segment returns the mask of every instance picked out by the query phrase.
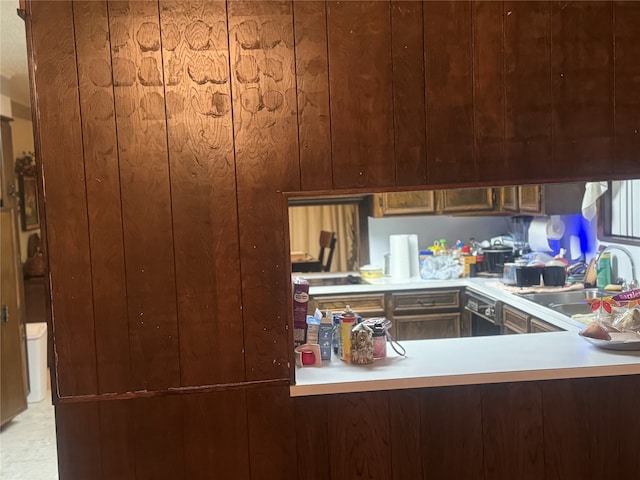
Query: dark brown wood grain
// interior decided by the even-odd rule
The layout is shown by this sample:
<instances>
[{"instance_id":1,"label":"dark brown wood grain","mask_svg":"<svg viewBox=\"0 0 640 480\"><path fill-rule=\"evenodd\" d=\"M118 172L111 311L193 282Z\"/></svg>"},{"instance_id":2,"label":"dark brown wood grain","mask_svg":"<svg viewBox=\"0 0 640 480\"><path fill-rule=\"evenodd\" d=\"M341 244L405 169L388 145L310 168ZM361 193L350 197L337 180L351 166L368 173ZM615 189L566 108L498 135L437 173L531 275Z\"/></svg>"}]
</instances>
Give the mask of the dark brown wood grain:
<instances>
[{"instance_id":1,"label":"dark brown wood grain","mask_svg":"<svg viewBox=\"0 0 640 480\"><path fill-rule=\"evenodd\" d=\"M247 415L249 442L248 446L251 478L276 478L285 480L289 479L293 480L298 478L296 464L295 406L294 401L289 395L289 387L280 387L246 390L247 404Z\"/></svg>"},{"instance_id":2,"label":"dark brown wood grain","mask_svg":"<svg viewBox=\"0 0 640 480\"><path fill-rule=\"evenodd\" d=\"M331 132L334 188L394 186L395 182L395 172L393 152L392 52L391 43L390 4L386 2L349 1L345 2L327 2L331 123Z\"/></svg>"},{"instance_id":3,"label":"dark brown wood grain","mask_svg":"<svg viewBox=\"0 0 640 480\"><path fill-rule=\"evenodd\" d=\"M564 480L570 478L590 478L590 470L589 453L590 445L589 436L597 433L590 430L588 393L589 379L583 379L577 380L570 379L566 380L542 382L544 437L545 475L546 480Z\"/></svg>"},{"instance_id":4,"label":"dark brown wood grain","mask_svg":"<svg viewBox=\"0 0 640 480\"><path fill-rule=\"evenodd\" d=\"M389 422L389 404L387 392L369 392L332 396L328 401L328 435L330 442L331 478L342 479L387 479L392 478L391 450L392 441Z\"/></svg>"},{"instance_id":5,"label":"dark brown wood grain","mask_svg":"<svg viewBox=\"0 0 640 480\"><path fill-rule=\"evenodd\" d=\"M159 397L132 400L132 412L136 474L136 480L172 480L184 478L184 447L182 403L180 397Z\"/></svg>"},{"instance_id":6,"label":"dark brown wood grain","mask_svg":"<svg viewBox=\"0 0 640 480\"><path fill-rule=\"evenodd\" d=\"M614 95L613 68L613 2L587 2L576 1L572 2L552 2L552 86L553 112L552 122L553 138L553 176L572 178L578 169L581 174L606 174L612 172L613 144L613 117Z\"/></svg>"},{"instance_id":7,"label":"dark brown wood grain","mask_svg":"<svg viewBox=\"0 0 640 480\"><path fill-rule=\"evenodd\" d=\"M98 402L100 419L100 441L102 457L102 475L105 480L115 479L124 480L136 480L135 448L133 406L133 401L109 401L107 402Z\"/></svg>"},{"instance_id":8,"label":"dark brown wood grain","mask_svg":"<svg viewBox=\"0 0 640 480\"><path fill-rule=\"evenodd\" d=\"M46 215L42 222L46 232L53 317L51 323L56 363L57 383L54 387L61 395L93 394L98 391L97 376L91 263L82 142L73 19L71 2L35 2L32 6L31 32L31 50L38 72L35 81L35 90L45 92L38 99L40 137L38 143L45 189Z\"/></svg>"},{"instance_id":9,"label":"dark brown wood grain","mask_svg":"<svg viewBox=\"0 0 640 480\"><path fill-rule=\"evenodd\" d=\"M477 180L503 180L510 177L506 162L505 137L505 119L504 36L504 11L502 1L475 1L472 5L473 29L472 43L473 47L473 97L474 157L477 169Z\"/></svg>"},{"instance_id":10,"label":"dark brown wood grain","mask_svg":"<svg viewBox=\"0 0 640 480\"><path fill-rule=\"evenodd\" d=\"M181 385L199 385L240 381L244 379L244 364L238 236L228 43L225 2L180 2L161 2L162 47L166 97L173 237L175 248L175 268L180 341Z\"/></svg>"},{"instance_id":11,"label":"dark brown wood grain","mask_svg":"<svg viewBox=\"0 0 640 480\"><path fill-rule=\"evenodd\" d=\"M476 179L477 169L473 155L473 120L472 25L471 2L465 1L448 2L444 1L424 2L425 81L426 87L428 180L431 184L468 182Z\"/></svg>"},{"instance_id":12,"label":"dark brown wood grain","mask_svg":"<svg viewBox=\"0 0 640 480\"><path fill-rule=\"evenodd\" d=\"M389 413L390 435L392 442L391 454L392 470L392 478L398 480L423 478L424 472L422 451L421 447L423 436L421 420L421 390L401 390L389 395Z\"/></svg>"},{"instance_id":13,"label":"dark brown wood grain","mask_svg":"<svg viewBox=\"0 0 640 480\"><path fill-rule=\"evenodd\" d=\"M121 211L120 182L114 112L114 98L107 12L107 4L103 1L83 1L73 3L74 25L76 37L80 103L83 133L85 178L89 226L94 312L99 393L112 393L129 391L131 385L130 376L129 332L126 290L122 216Z\"/></svg>"},{"instance_id":14,"label":"dark brown wood grain","mask_svg":"<svg viewBox=\"0 0 640 480\"><path fill-rule=\"evenodd\" d=\"M423 185L427 183L426 134L426 121L425 98L423 7L421 1L391 1L391 29L393 76L393 104L394 150L396 185L400 186Z\"/></svg>"},{"instance_id":15,"label":"dark brown wood grain","mask_svg":"<svg viewBox=\"0 0 640 480\"><path fill-rule=\"evenodd\" d=\"M484 480L483 461L482 422L481 391L477 386L463 386L423 390L421 407L421 421L422 439L421 448L424 479L445 479L449 480L462 479Z\"/></svg>"},{"instance_id":16,"label":"dark brown wood grain","mask_svg":"<svg viewBox=\"0 0 640 480\"><path fill-rule=\"evenodd\" d=\"M58 475L61 480L83 480L88 479L103 480L109 480L108 477L103 477L101 468L102 458L102 450L100 428L99 408L97 403L89 403L80 405L57 405L55 409L58 464Z\"/></svg>"},{"instance_id":17,"label":"dark brown wood grain","mask_svg":"<svg viewBox=\"0 0 640 480\"><path fill-rule=\"evenodd\" d=\"M290 2L230 2L228 6L231 69L239 220L246 378L252 380L289 378L289 343L286 329L288 320L286 295L288 278L284 236L285 228L282 191L299 191L300 179L294 69L293 26Z\"/></svg>"},{"instance_id":18,"label":"dark brown wood grain","mask_svg":"<svg viewBox=\"0 0 640 480\"><path fill-rule=\"evenodd\" d=\"M116 121L120 174L126 270L126 285L129 319L129 340L133 388L143 390L180 385L180 363L176 297L176 284L166 124L158 2L146 0L133 2L108 2L110 39L112 54Z\"/></svg>"},{"instance_id":19,"label":"dark brown wood grain","mask_svg":"<svg viewBox=\"0 0 640 480\"><path fill-rule=\"evenodd\" d=\"M614 380L614 389L610 398L615 395L617 402L618 411L623 419L623 428L617 428L617 437L619 446L617 467L621 478L633 478L640 469L640 456L636 454L640 449L640 417L635 414L636 410L637 399L640 398L640 378L636 375L617 377ZM597 415L602 412L601 406L598 404L598 410L591 411L591 416ZM600 386L595 378L592 384L592 388L600 390Z\"/></svg>"},{"instance_id":20,"label":"dark brown wood grain","mask_svg":"<svg viewBox=\"0 0 640 480\"><path fill-rule=\"evenodd\" d=\"M638 165L638 151L640 151L640 64L638 60L640 56L640 3L636 2L619 1L614 3L615 32L614 47L615 69L614 73L615 83L614 87L615 105L615 173L621 174L634 172Z\"/></svg>"},{"instance_id":21,"label":"dark brown wood grain","mask_svg":"<svg viewBox=\"0 0 640 480\"><path fill-rule=\"evenodd\" d=\"M534 176L541 178L552 176L551 133L551 3L535 1L510 1L504 3L505 119L505 133L507 169L512 179L523 179ZM535 173L530 169L535 164Z\"/></svg>"},{"instance_id":22,"label":"dark brown wood grain","mask_svg":"<svg viewBox=\"0 0 640 480\"><path fill-rule=\"evenodd\" d=\"M249 453L247 449L248 439L246 408L246 394L243 390L182 396L185 464L184 478L192 480L219 478L249 478Z\"/></svg>"},{"instance_id":23,"label":"dark brown wood grain","mask_svg":"<svg viewBox=\"0 0 640 480\"><path fill-rule=\"evenodd\" d=\"M485 470L485 479L523 479L538 480L543 479L545 474L542 408L542 397L539 383L523 382L481 386L482 400L483 446Z\"/></svg>"},{"instance_id":24,"label":"dark brown wood grain","mask_svg":"<svg viewBox=\"0 0 640 480\"><path fill-rule=\"evenodd\" d=\"M296 69L297 99L301 185L302 190L326 190L332 187L331 134L329 103L329 87L327 49L326 4L320 1L293 2Z\"/></svg>"},{"instance_id":25,"label":"dark brown wood grain","mask_svg":"<svg viewBox=\"0 0 640 480\"><path fill-rule=\"evenodd\" d=\"M328 403L325 396L312 396L295 399L296 435L297 461L298 478L306 478L310 480L322 480L330 478L331 460L329 454L329 445L331 441L328 435Z\"/></svg>"},{"instance_id":26,"label":"dark brown wood grain","mask_svg":"<svg viewBox=\"0 0 640 480\"><path fill-rule=\"evenodd\" d=\"M621 408L620 384L620 378L604 378L594 381L590 386L587 399L589 412L588 420L589 436L589 471L591 480L603 480L615 478L627 478L620 470L622 464L620 434L632 425L633 419L629 418L631 425L625 421L622 430L619 422L613 421L611 415L607 412L615 412L622 416L627 416Z\"/></svg>"}]
</instances>

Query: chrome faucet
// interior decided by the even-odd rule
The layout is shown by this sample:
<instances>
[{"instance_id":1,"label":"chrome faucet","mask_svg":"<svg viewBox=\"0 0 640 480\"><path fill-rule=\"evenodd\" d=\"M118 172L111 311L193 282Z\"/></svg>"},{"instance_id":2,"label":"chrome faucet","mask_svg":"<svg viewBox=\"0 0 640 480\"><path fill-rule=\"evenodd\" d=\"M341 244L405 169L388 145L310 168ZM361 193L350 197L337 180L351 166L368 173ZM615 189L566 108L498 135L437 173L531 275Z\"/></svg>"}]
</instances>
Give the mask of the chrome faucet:
<instances>
[{"instance_id":1,"label":"chrome faucet","mask_svg":"<svg viewBox=\"0 0 640 480\"><path fill-rule=\"evenodd\" d=\"M629 261L631 266L632 278L631 282L625 282L623 288L625 290L637 289L639 285L637 277L637 273L633 256L629 250L623 247L615 245L608 245L602 250L598 253L595 262L596 268L598 267L600 259L604 253L613 250L617 250L624 253L627 257Z\"/></svg>"}]
</instances>

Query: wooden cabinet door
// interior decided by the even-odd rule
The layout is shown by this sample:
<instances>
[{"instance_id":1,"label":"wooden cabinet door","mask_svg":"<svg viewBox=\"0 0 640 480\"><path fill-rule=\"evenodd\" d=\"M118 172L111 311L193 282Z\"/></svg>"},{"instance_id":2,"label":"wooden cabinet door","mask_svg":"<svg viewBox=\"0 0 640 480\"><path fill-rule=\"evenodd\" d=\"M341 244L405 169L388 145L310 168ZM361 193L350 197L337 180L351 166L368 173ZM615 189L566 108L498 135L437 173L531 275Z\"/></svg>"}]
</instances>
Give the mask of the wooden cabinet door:
<instances>
[{"instance_id":1,"label":"wooden cabinet door","mask_svg":"<svg viewBox=\"0 0 640 480\"><path fill-rule=\"evenodd\" d=\"M322 311L331 310L334 314L342 312L348 304L357 315L367 318L385 315L385 293L379 294L332 295L312 297L309 302L308 314L313 314L316 307Z\"/></svg>"},{"instance_id":2,"label":"wooden cabinet door","mask_svg":"<svg viewBox=\"0 0 640 480\"><path fill-rule=\"evenodd\" d=\"M27 395L28 391L25 328L19 304L19 285L16 223L14 210L4 207L0 212L0 236L2 253L0 270L2 277L0 293L0 301L2 308L0 323L0 425L4 425L8 421L27 408Z\"/></svg>"},{"instance_id":3,"label":"wooden cabinet door","mask_svg":"<svg viewBox=\"0 0 640 480\"><path fill-rule=\"evenodd\" d=\"M399 340L434 339L441 338L456 338L461 336L461 313L438 313L440 314L416 315L411 315L394 317L394 325L396 337Z\"/></svg>"},{"instance_id":4,"label":"wooden cabinet door","mask_svg":"<svg viewBox=\"0 0 640 480\"><path fill-rule=\"evenodd\" d=\"M466 188L462 189L452 189L440 191L440 209L442 213L484 212L489 212L494 210L494 194L492 188Z\"/></svg>"},{"instance_id":5,"label":"wooden cabinet door","mask_svg":"<svg viewBox=\"0 0 640 480\"><path fill-rule=\"evenodd\" d=\"M529 329L528 325L529 323L529 319L528 315L521 311L507 305L503 305L503 333L528 333Z\"/></svg>"},{"instance_id":6,"label":"wooden cabinet door","mask_svg":"<svg viewBox=\"0 0 640 480\"><path fill-rule=\"evenodd\" d=\"M538 319L534 318L530 318L530 333L536 333L551 332L564 331L560 328Z\"/></svg>"},{"instance_id":7,"label":"wooden cabinet door","mask_svg":"<svg viewBox=\"0 0 640 480\"><path fill-rule=\"evenodd\" d=\"M498 192L498 210L502 212L509 212L518 213L518 186L510 186L508 187L500 187L497 192Z\"/></svg>"},{"instance_id":8,"label":"wooden cabinet door","mask_svg":"<svg viewBox=\"0 0 640 480\"><path fill-rule=\"evenodd\" d=\"M541 189L541 185L530 185L528 186L520 186L518 189L518 195L519 209L521 213L542 214Z\"/></svg>"},{"instance_id":9,"label":"wooden cabinet door","mask_svg":"<svg viewBox=\"0 0 640 480\"><path fill-rule=\"evenodd\" d=\"M372 213L374 217L380 217L398 215L418 215L435 213L435 191L416 191L414 192L384 193L374 195Z\"/></svg>"}]
</instances>

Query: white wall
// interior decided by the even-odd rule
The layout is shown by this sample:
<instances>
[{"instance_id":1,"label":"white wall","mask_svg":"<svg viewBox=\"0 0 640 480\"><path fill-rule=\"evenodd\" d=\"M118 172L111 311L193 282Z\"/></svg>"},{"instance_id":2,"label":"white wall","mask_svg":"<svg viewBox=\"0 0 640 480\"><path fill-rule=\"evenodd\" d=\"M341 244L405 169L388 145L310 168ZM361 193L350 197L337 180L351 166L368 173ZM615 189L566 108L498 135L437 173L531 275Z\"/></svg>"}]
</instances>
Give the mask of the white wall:
<instances>
[{"instance_id":1,"label":"white wall","mask_svg":"<svg viewBox=\"0 0 640 480\"><path fill-rule=\"evenodd\" d=\"M406 217L393 217L377 218L369 217L368 221L369 235L370 263L384 266L384 255L389 252L389 236L395 234L417 234L419 239L419 246L422 250L433 244L435 240L446 237L448 245L453 246L458 239L468 244L470 236L480 241L494 237L501 234L511 232L511 222L510 217L462 217L440 216L410 216Z\"/></svg>"}]
</instances>

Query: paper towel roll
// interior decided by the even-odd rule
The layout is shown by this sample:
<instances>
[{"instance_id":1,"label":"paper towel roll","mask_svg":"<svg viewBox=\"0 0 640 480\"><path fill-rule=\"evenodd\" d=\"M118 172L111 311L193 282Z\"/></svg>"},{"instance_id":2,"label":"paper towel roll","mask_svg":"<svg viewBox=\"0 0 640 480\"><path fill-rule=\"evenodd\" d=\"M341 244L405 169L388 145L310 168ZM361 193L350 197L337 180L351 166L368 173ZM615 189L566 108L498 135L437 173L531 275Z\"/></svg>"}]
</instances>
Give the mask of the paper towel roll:
<instances>
[{"instance_id":1,"label":"paper towel roll","mask_svg":"<svg viewBox=\"0 0 640 480\"><path fill-rule=\"evenodd\" d=\"M390 235L390 270L392 279L408 279L411 275L409 239L407 235Z\"/></svg>"},{"instance_id":2,"label":"paper towel roll","mask_svg":"<svg viewBox=\"0 0 640 480\"><path fill-rule=\"evenodd\" d=\"M528 242L532 251L545 252L552 250L548 242L547 232L548 226L548 218L534 218L530 224L528 232Z\"/></svg>"},{"instance_id":3,"label":"paper towel roll","mask_svg":"<svg viewBox=\"0 0 640 480\"><path fill-rule=\"evenodd\" d=\"M561 219L559 215L552 215L549 219L547 223L547 238L554 240L559 240L563 237L565 230L565 224Z\"/></svg>"},{"instance_id":4,"label":"paper towel roll","mask_svg":"<svg viewBox=\"0 0 640 480\"><path fill-rule=\"evenodd\" d=\"M418 234L408 234L409 250L410 272L410 277L419 277L419 257Z\"/></svg>"}]
</instances>

